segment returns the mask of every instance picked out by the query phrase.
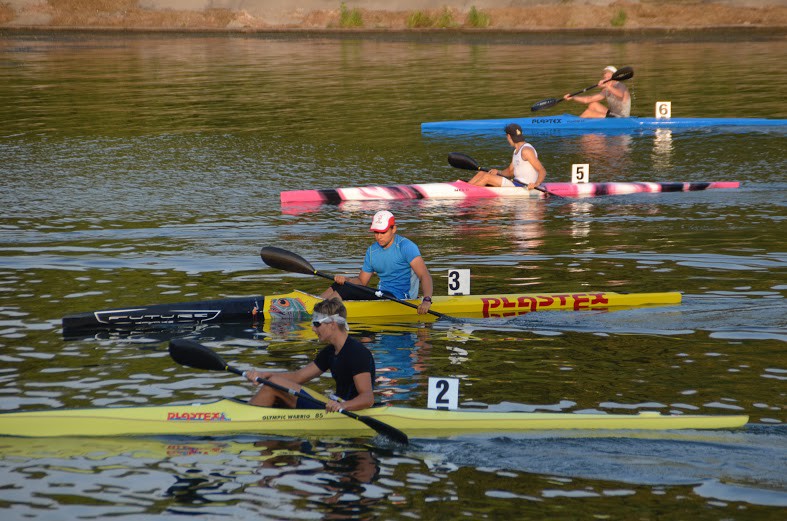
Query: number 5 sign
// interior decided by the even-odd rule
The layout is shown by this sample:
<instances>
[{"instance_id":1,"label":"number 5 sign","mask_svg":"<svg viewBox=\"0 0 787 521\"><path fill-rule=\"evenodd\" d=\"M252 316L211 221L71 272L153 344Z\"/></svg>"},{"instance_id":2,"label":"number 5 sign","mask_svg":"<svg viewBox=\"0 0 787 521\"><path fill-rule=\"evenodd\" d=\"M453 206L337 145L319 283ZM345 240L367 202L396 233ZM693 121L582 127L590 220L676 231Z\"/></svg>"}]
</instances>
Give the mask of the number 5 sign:
<instances>
[{"instance_id":1,"label":"number 5 sign","mask_svg":"<svg viewBox=\"0 0 787 521\"><path fill-rule=\"evenodd\" d=\"M572 183L585 183L589 182L589 164L572 164Z\"/></svg>"},{"instance_id":2,"label":"number 5 sign","mask_svg":"<svg viewBox=\"0 0 787 521\"><path fill-rule=\"evenodd\" d=\"M429 377L428 386L428 402L427 407L431 409L458 409L458 404L459 380L456 378L445 378Z\"/></svg>"}]
</instances>

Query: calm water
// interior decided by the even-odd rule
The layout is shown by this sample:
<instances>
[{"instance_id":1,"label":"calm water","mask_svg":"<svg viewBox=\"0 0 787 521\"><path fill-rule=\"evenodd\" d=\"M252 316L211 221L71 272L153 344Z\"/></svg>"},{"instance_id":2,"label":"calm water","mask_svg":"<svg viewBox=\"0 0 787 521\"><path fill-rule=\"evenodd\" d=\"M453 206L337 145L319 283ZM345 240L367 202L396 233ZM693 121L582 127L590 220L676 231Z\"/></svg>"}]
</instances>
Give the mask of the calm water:
<instances>
[{"instance_id":1,"label":"calm water","mask_svg":"<svg viewBox=\"0 0 787 521\"><path fill-rule=\"evenodd\" d=\"M740 190L620 196L584 200L366 203L288 211L278 204L281 190L449 180L468 176L446 164L447 152L462 151L491 166L506 164L511 152L502 136L440 139L420 136L421 121L524 116L535 101L586 87L606 64L633 65L634 114L651 115L656 100L672 100L673 116L743 116L785 118L785 39L759 41L526 43L416 39L4 34L0 44L0 410L135 405L247 397L253 391L234 375L201 373L179 367L166 356L166 340L185 334L211 345L235 365L296 368L319 347L307 330L236 326L64 340L59 326L62 315L101 308L325 288L324 280L269 270L258 258L259 247L273 244L300 253L324 273L356 272L369 237L368 220L377 209L390 208L400 220L400 233L418 242L443 295L448 268L471 268L473 293L532 291L681 291L681 306L588 313L548 312L486 323L354 325L355 332L367 338L381 369L380 400L425 407L428 376L449 376L461 379L461 406L509 410L635 412L639 410L750 415L750 425L736 431L641 433L622 438L594 433L552 433L414 440L409 448L389 446L381 439L305 439L262 436L213 439L0 440L0 515L4 519L158 518L163 515L202 514L243 519L575 518L580 515L625 519L782 519L787 501L787 359L785 130L532 136L551 181L568 181L572 163L590 163L592 180L742 181ZM579 105L560 104L559 109L579 113Z\"/></svg>"}]
</instances>

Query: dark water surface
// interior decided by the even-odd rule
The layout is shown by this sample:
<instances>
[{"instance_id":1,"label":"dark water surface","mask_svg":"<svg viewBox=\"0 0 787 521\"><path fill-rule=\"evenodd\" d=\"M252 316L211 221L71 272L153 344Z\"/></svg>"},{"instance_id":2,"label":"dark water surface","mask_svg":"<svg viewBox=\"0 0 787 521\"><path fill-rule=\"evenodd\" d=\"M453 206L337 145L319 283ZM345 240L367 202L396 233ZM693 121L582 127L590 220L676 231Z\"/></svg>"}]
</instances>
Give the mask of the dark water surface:
<instances>
[{"instance_id":1,"label":"dark water surface","mask_svg":"<svg viewBox=\"0 0 787 521\"><path fill-rule=\"evenodd\" d=\"M786 130L649 132L626 135L532 135L550 181L569 181L572 163L590 163L592 181L742 181L738 190L618 196L582 200L360 203L284 212L278 201L281 190L454 180L468 176L446 164L447 152L463 151L486 165L504 165L511 153L503 137L422 137L421 121L526 116L533 102L591 85L605 64L633 65L634 114L650 116L656 101L671 100L673 116L784 118L787 43L781 37L761 41L524 43L483 40L89 34L0 35L0 410L140 405L248 397L252 390L234 375L196 372L176 365L166 354L166 340L184 334L207 343L238 367L300 367L319 347L304 324L285 332L251 324L63 340L60 325L62 315L103 308L304 290L319 293L326 281L269 269L258 258L259 247L272 244L297 252L325 273L356 272L370 238L367 221L384 207L396 213L402 234L418 242L436 281L436 294L446 294L448 268L471 268L473 293L609 290L627 292L681 291L682 305L603 312L547 312L487 322L355 324L354 331L367 337L385 380L379 384L380 400L422 407L429 375L461 380L460 406L512 410L749 414L750 425L735 431L644 433L545 433L414 440L409 448L390 446L383 439L306 439L266 436L205 439L0 440L0 518L9 519L155 518L183 513L242 519L448 519L453 518L782 519L787 505L787 361ZM551 112L580 112L579 105L562 104Z\"/></svg>"}]
</instances>

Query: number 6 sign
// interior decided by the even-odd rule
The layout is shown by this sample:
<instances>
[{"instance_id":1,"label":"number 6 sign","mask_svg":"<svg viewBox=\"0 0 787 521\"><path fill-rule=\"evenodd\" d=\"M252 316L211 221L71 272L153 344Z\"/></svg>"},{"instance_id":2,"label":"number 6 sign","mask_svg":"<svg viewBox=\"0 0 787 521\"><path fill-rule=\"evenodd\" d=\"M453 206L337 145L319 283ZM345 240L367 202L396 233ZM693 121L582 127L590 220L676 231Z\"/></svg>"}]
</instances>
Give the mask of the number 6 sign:
<instances>
[{"instance_id":1,"label":"number 6 sign","mask_svg":"<svg viewBox=\"0 0 787 521\"><path fill-rule=\"evenodd\" d=\"M657 101L655 107L655 119L671 119L671 102L665 101Z\"/></svg>"},{"instance_id":2,"label":"number 6 sign","mask_svg":"<svg viewBox=\"0 0 787 521\"><path fill-rule=\"evenodd\" d=\"M428 384L428 402L427 407L431 409L458 409L458 404L459 380L456 378L447 378L429 377Z\"/></svg>"}]
</instances>

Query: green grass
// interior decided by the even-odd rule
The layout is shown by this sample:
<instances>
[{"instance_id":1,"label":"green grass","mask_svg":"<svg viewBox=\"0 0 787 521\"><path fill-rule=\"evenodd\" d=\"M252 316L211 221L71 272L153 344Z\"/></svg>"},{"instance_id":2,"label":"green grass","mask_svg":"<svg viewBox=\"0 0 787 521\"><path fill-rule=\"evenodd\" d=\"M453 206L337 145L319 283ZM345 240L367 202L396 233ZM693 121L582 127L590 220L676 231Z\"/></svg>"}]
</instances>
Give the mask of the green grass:
<instances>
[{"instance_id":1,"label":"green grass","mask_svg":"<svg viewBox=\"0 0 787 521\"><path fill-rule=\"evenodd\" d=\"M407 20L407 24L408 28L425 28L432 27L435 22L433 18L427 13L422 11L416 11L409 14Z\"/></svg>"},{"instance_id":2,"label":"green grass","mask_svg":"<svg viewBox=\"0 0 787 521\"><path fill-rule=\"evenodd\" d=\"M627 18L626 12L622 9L620 9L614 15L610 22L613 27L622 27L625 25Z\"/></svg>"},{"instance_id":3,"label":"green grass","mask_svg":"<svg viewBox=\"0 0 787 521\"><path fill-rule=\"evenodd\" d=\"M359 27L363 26L363 21L361 12L358 8L349 9L343 1L340 7L340 18L339 23L340 27L346 28Z\"/></svg>"},{"instance_id":4,"label":"green grass","mask_svg":"<svg viewBox=\"0 0 787 521\"><path fill-rule=\"evenodd\" d=\"M466 18L466 25L475 28L484 28L489 26L491 21L489 15L478 10L475 6L471 6L471 8Z\"/></svg>"},{"instance_id":5,"label":"green grass","mask_svg":"<svg viewBox=\"0 0 787 521\"><path fill-rule=\"evenodd\" d=\"M454 20L452 13L446 6L435 21L435 26L439 28L446 28L453 27L457 25Z\"/></svg>"},{"instance_id":6,"label":"green grass","mask_svg":"<svg viewBox=\"0 0 787 521\"><path fill-rule=\"evenodd\" d=\"M455 27L458 25L454 20L453 15L450 9L446 7L437 15L432 15L424 11L415 11L408 15L407 22L407 28L446 28Z\"/></svg>"}]
</instances>

